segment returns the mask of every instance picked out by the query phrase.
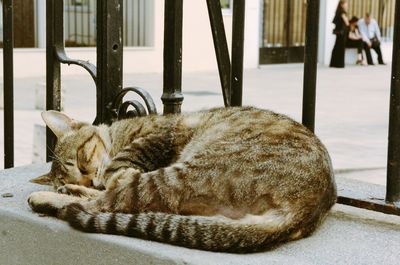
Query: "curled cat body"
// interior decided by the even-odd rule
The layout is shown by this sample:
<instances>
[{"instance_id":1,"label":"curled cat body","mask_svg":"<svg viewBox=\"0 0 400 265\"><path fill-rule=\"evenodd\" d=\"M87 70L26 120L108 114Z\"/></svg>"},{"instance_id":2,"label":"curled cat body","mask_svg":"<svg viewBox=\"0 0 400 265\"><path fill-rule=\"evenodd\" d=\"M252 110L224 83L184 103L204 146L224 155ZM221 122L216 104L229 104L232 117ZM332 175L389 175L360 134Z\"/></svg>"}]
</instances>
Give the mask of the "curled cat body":
<instances>
[{"instance_id":1,"label":"curled cat body","mask_svg":"<svg viewBox=\"0 0 400 265\"><path fill-rule=\"evenodd\" d=\"M312 235L336 200L336 188L330 159L327 150L315 135L302 125L283 115L251 107L231 107L177 115L139 117L115 122L110 126L105 125L95 126L76 121L61 113L49 111L42 114L46 123L58 138L51 170L48 175L37 178L34 182L50 181L58 189L58 193L45 191L32 193L28 201L34 211L53 215L70 223L74 228L88 232L116 234L140 238L203 250L240 253L256 252L274 248L282 243Z\"/></svg>"}]
</instances>

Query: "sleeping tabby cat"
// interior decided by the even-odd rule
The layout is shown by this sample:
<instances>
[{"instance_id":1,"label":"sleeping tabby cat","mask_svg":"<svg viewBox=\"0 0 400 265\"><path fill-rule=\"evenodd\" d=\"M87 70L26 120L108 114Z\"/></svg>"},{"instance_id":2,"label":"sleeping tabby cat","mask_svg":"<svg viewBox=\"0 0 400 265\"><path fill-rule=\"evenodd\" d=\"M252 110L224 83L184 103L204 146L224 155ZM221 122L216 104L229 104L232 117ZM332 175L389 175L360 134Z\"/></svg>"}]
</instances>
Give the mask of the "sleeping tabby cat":
<instances>
[{"instance_id":1,"label":"sleeping tabby cat","mask_svg":"<svg viewBox=\"0 0 400 265\"><path fill-rule=\"evenodd\" d=\"M272 248L284 242L308 236L316 229L336 200L336 188L330 159L326 149L313 133L300 124L285 116L270 111L247 107L237 108L221 108L189 114L160 116L150 116L119 121L109 125L94 126L76 121L58 112L50 111L42 113L44 121L59 139L55 149L55 158L49 174L32 180L39 183L50 182L58 189L58 193L45 191L32 193L27 201L34 211L53 215L68 222L75 228L83 231L124 235L211 251L240 252L254 252Z\"/></svg>"}]
</instances>

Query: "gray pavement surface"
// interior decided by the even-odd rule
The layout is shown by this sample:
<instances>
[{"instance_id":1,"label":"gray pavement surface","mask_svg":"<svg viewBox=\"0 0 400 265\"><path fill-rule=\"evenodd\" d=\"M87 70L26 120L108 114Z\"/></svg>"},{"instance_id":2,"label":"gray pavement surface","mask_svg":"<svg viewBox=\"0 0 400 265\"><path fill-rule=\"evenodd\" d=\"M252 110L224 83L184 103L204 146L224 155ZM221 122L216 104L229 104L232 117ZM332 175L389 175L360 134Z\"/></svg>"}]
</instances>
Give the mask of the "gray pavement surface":
<instances>
[{"instance_id":1,"label":"gray pavement surface","mask_svg":"<svg viewBox=\"0 0 400 265\"><path fill-rule=\"evenodd\" d=\"M272 251L247 255L237 255L199 251L131 238L75 232L62 221L33 214L25 201L32 191L49 189L48 187L31 184L28 180L49 170L49 166L43 164L0 171L0 264L187 264L386 264L400 264L400 218L341 205L336 205L320 228L312 237L286 244ZM365 192L367 197L384 198L384 186L360 183L348 179L355 179L380 184L385 183L390 76L390 66L362 67L349 66L345 69L332 69L319 66L316 121L316 133L322 140L330 152L336 172L339 191L350 189ZM286 114L301 122L302 78L302 65L278 65L245 71L243 103L269 109ZM16 166L30 164L32 159L33 127L36 122L42 124L39 111L34 109L35 84L44 82L44 77L15 79L15 100ZM222 105L222 97L217 73L183 73L184 111L193 111ZM95 88L89 76L64 76L62 83L65 90L65 112L78 119L92 121L95 115ZM153 97L160 113L163 109L160 98L162 89L162 74L132 74L124 76L124 86L139 86L148 90ZM3 128L0 126L0 149L3 145ZM0 125L3 126L3 113L0 109Z\"/></svg>"},{"instance_id":2,"label":"gray pavement surface","mask_svg":"<svg viewBox=\"0 0 400 265\"><path fill-rule=\"evenodd\" d=\"M348 169L372 168L371 174L362 174L362 180L383 184L385 180L385 170L386 164L390 78L390 65L369 67L355 66L348 66L344 69L333 69L321 66L318 70L318 79L316 121L316 133L326 145L331 155L335 169L343 170ZM301 122L303 71L302 64L264 66L259 69L245 70L244 77L243 104L267 108L288 115ZM39 111L34 110L35 84L44 82L44 77L15 79L15 157L17 166L30 164L32 160L33 127L36 122L42 124ZM193 73L183 73L183 92L185 97L182 109L186 111L194 111L222 105L222 96L217 72L197 72ZM65 75L62 79L62 87L66 91L64 104L66 113L76 118L88 121L92 121L95 115L95 86L88 75L77 76ZM153 96L159 112L163 112L160 98L162 91L162 75L158 73L151 74L130 74L124 76L124 86L139 86L144 88ZM0 109L0 153L3 149L3 114ZM358 174L344 174L348 176L357 178ZM0 168L4 161L0 160Z\"/></svg>"},{"instance_id":3,"label":"gray pavement surface","mask_svg":"<svg viewBox=\"0 0 400 265\"><path fill-rule=\"evenodd\" d=\"M118 264L244 264L318 265L341 264L374 264L395 265L399 264L400 256L400 217L387 215L340 205L336 205L318 230L310 237L282 245L274 250L254 254L240 255L207 252L198 250L194 250L138 239L111 235L91 234L78 232L72 229L65 223L54 218L40 216L31 212L26 201L31 192L50 188L27 182L28 180L49 170L49 165L41 164L7 170L0 172L0 194L11 193L14 197L6 197L0 196L0 264L8 265L19 264L41 265L48 264L83 264L87 265ZM342 178L337 179L339 189L356 186L367 193L371 192L379 194L384 193L384 187L371 184L362 184Z\"/></svg>"}]
</instances>

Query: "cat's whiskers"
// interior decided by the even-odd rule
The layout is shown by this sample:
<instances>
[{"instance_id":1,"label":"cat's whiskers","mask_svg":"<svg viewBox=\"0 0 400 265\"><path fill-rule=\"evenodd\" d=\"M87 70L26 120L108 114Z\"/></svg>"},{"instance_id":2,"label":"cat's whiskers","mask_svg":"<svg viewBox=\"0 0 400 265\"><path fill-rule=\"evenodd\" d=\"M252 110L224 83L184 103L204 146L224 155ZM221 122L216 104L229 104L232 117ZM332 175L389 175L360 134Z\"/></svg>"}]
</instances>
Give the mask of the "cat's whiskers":
<instances>
[{"instance_id":1,"label":"cat's whiskers","mask_svg":"<svg viewBox=\"0 0 400 265\"><path fill-rule=\"evenodd\" d=\"M47 146L48 150L52 153L51 154L49 157L54 160L61 163L62 165L62 161L60 157L58 156L57 155L49 146Z\"/></svg>"},{"instance_id":2,"label":"cat's whiskers","mask_svg":"<svg viewBox=\"0 0 400 265\"><path fill-rule=\"evenodd\" d=\"M106 155L103 155L99 165L96 170L95 177L95 181L92 183L98 183L95 186L102 184L103 186L105 183L104 174L106 169L110 163L110 160L108 154L104 154Z\"/></svg>"},{"instance_id":3,"label":"cat's whiskers","mask_svg":"<svg viewBox=\"0 0 400 265\"><path fill-rule=\"evenodd\" d=\"M53 155L57 157L57 156L53 150L52 151L52 147L51 149L48 145L46 146L47 148L51 153Z\"/></svg>"}]
</instances>

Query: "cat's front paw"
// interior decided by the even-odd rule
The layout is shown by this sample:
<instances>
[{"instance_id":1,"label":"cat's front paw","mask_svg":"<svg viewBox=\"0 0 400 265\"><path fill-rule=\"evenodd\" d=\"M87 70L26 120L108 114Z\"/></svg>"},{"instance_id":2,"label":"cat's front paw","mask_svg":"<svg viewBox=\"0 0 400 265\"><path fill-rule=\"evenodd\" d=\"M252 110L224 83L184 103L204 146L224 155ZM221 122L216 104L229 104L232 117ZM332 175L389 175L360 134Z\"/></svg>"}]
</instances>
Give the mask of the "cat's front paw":
<instances>
[{"instance_id":1,"label":"cat's front paw","mask_svg":"<svg viewBox=\"0 0 400 265\"><path fill-rule=\"evenodd\" d=\"M54 193L52 192L45 191L41 191L39 192L35 192L30 195L28 199L28 203L32 210L36 212L54 216L57 215L58 211L58 207L54 204L54 202L52 198Z\"/></svg>"},{"instance_id":2,"label":"cat's front paw","mask_svg":"<svg viewBox=\"0 0 400 265\"><path fill-rule=\"evenodd\" d=\"M138 170L133 168L127 168L125 169L119 170L119 171L115 173L108 179L107 178L106 186L106 190L109 190L114 189L118 186L125 186L129 184L132 180L142 173Z\"/></svg>"},{"instance_id":3,"label":"cat's front paw","mask_svg":"<svg viewBox=\"0 0 400 265\"><path fill-rule=\"evenodd\" d=\"M78 202L78 198L62 194L46 191L38 191L40 192L35 192L30 195L28 199L28 203L32 210L36 212L48 215L57 216L60 210L67 205L76 202Z\"/></svg>"},{"instance_id":4,"label":"cat's front paw","mask_svg":"<svg viewBox=\"0 0 400 265\"><path fill-rule=\"evenodd\" d=\"M101 191L83 186L72 184L66 184L66 185L59 187L57 190L58 193L69 195L84 197L95 197L99 195L100 195Z\"/></svg>"}]
</instances>

